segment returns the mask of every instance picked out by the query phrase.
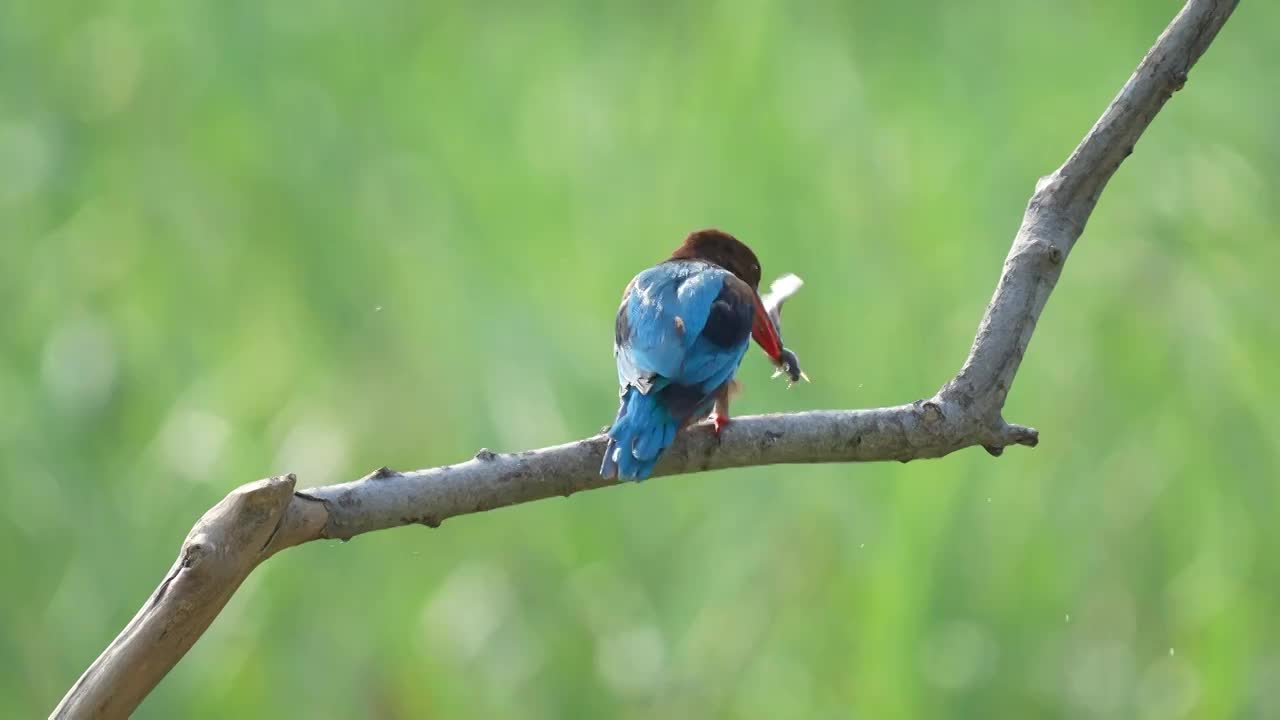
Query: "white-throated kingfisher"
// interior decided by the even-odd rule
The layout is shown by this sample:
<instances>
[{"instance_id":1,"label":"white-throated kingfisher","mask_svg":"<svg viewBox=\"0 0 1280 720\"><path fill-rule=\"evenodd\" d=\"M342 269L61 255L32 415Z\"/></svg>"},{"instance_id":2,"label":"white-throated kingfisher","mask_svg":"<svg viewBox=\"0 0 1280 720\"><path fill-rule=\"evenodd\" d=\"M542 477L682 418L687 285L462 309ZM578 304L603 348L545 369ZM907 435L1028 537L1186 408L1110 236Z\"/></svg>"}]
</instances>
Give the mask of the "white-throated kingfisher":
<instances>
[{"instance_id":1,"label":"white-throated kingfisher","mask_svg":"<svg viewBox=\"0 0 1280 720\"><path fill-rule=\"evenodd\" d=\"M616 318L614 350L620 388L620 409L608 433L609 438L600 472L605 477L641 481L649 476L662 452L671 445L678 430L714 412L714 429L718 434L729 421L729 398L734 376L753 337L777 368L785 365L778 333L757 292L762 274L758 259L750 248L727 233L712 229L691 233L669 259L638 274L627 286Z\"/></svg>"}]
</instances>

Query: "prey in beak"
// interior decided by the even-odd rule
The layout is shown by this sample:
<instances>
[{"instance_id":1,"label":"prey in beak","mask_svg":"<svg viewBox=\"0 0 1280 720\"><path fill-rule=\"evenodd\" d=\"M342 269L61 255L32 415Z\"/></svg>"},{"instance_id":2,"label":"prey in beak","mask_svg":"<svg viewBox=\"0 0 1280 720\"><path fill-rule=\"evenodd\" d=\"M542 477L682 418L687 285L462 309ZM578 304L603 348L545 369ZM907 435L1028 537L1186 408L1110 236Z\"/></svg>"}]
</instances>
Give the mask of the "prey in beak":
<instances>
[{"instance_id":1,"label":"prey in beak","mask_svg":"<svg viewBox=\"0 0 1280 720\"><path fill-rule=\"evenodd\" d=\"M760 306L772 327L773 335L777 342L778 352L769 354L775 365L774 378L784 374L788 377L788 388L802 380L809 383L809 378L800 367L796 353L782 344L780 315L782 306L786 300L795 294L803 284L803 280L793 274L785 274L772 283L768 292L761 297Z\"/></svg>"}]
</instances>

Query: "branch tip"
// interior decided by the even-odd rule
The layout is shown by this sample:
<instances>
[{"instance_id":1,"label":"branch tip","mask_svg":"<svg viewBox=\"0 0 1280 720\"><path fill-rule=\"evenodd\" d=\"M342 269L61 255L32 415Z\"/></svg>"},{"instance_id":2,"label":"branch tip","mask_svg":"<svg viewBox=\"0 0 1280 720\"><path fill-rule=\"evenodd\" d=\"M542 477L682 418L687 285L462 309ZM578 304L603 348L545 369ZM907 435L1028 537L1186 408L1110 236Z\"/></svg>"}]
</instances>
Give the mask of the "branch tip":
<instances>
[{"instance_id":1,"label":"branch tip","mask_svg":"<svg viewBox=\"0 0 1280 720\"><path fill-rule=\"evenodd\" d=\"M1004 437L1008 440L1007 444L1017 444L1029 447L1037 447L1039 440L1039 433L1035 428L1012 424L1004 426L1003 433Z\"/></svg>"}]
</instances>

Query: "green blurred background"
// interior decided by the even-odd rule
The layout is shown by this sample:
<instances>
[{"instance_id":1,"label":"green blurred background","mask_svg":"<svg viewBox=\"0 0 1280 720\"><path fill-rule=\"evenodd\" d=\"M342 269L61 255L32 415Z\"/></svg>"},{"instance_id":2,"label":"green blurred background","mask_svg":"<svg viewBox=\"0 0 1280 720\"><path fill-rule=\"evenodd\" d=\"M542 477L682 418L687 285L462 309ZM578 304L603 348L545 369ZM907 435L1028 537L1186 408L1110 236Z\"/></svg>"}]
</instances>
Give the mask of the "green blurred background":
<instances>
[{"instance_id":1,"label":"green blurred background","mask_svg":"<svg viewBox=\"0 0 1280 720\"><path fill-rule=\"evenodd\" d=\"M237 484L292 470L305 486L352 479L381 464L410 469L459 461L482 447L515 451L593 434L616 410L611 325L622 286L699 226L725 227L756 247L769 277L791 270L808 281L788 310L787 336L816 382L786 392L757 350L744 362L738 412L878 406L926 397L960 366L1035 181L1066 157L1176 10L1176 0L624 3L184 2L0 3L0 546L0 716L44 715L161 580L191 522ZM138 717L1222 718L1280 716L1279 332L1275 271L1280 265L1280 134L1275 3L1246 2L1108 188L1041 321L1005 414L1042 430L1042 445L993 459L978 449L923 463L765 468L670 479L556 500L288 551L257 570L204 638L141 707Z\"/></svg>"}]
</instances>

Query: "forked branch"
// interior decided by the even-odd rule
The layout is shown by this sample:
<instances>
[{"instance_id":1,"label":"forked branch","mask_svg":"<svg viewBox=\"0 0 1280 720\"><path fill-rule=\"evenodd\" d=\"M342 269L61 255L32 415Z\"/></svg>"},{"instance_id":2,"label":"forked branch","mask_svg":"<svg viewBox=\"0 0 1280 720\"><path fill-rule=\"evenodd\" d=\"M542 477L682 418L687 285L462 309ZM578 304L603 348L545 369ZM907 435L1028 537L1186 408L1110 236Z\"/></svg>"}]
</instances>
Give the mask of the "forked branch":
<instances>
[{"instance_id":1,"label":"forked branch","mask_svg":"<svg viewBox=\"0 0 1280 720\"><path fill-rule=\"evenodd\" d=\"M1238 0L1189 0L1149 51L1115 99L1063 165L1037 184L964 367L930 399L882 409L810 412L737 418L718 441L704 423L681 435L656 468L656 476L756 465L922 459L940 457L960 449L979 445L998 455L1006 445L1036 445L1034 429L1005 423L1000 413L1040 314L1105 185L1166 101L1187 82L1187 75L1237 5ZM457 465L400 473L384 468L356 481L297 492L293 475L258 481L236 489L197 522L183 544L177 561L137 615L82 675L51 715L60 718L115 718L127 716L199 638L254 567L282 549L308 541L338 538L415 523L436 526L454 516L612 485L597 474L605 441L598 436L558 446L515 453L478 452L475 458Z\"/></svg>"}]
</instances>

